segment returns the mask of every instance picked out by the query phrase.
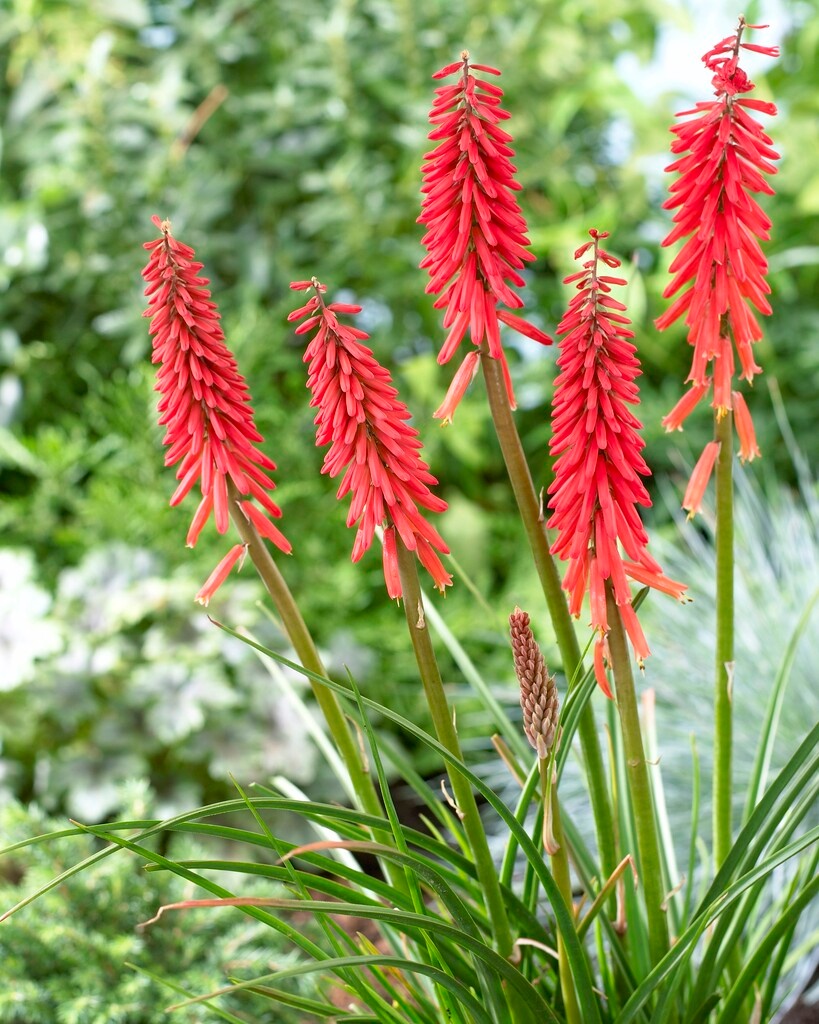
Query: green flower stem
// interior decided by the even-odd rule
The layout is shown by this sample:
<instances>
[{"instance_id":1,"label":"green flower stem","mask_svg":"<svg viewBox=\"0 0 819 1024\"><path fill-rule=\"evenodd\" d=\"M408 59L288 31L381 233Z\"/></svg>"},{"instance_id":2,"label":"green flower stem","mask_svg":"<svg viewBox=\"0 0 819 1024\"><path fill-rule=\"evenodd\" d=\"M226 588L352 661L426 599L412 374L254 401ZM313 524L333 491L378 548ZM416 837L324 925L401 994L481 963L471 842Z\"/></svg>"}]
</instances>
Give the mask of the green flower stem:
<instances>
[{"instance_id":1,"label":"green flower stem","mask_svg":"<svg viewBox=\"0 0 819 1024\"><path fill-rule=\"evenodd\" d=\"M549 549L549 542L530 472L508 400L499 361L491 357L486 350L482 350L481 359L488 399L496 432L550 614L567 679L579 681L581 661L580 650L557 569ZM592 707L587 703L580 717L579 732L588 781L602 870L601 883L613 873L618 863L614 839L614 824L601 748Z\"/></svg>"},{"instance_id":2,"label":"green flower stem","mask_svg":"<svg viewBox=\"0 0 819 1024\"><path fill-rule=\"evenodd\" d=\"M554 775L550 783L547 774L553 770L553 760L540 758L539 761L544 808L544 848L551 839L551 848L546 850L550 856L552 874L567 907L572 910L573 902L569 861L561 821L556 781ZM557 940L560 986L563 999L567 1024L583 1024L565 944L562 935L558 932Z\"/></svg>"},{"instance_id":3,"label":"green flower stem","mask_svg":"<svg viewBox=\"0 0 819 1024\"><path fill-rule=\"evenodd\" d=\"M409 551L398 537L397 544L398 562L405 614L415 655L437 738L444 747L459 759L463 760L460 744L426 623L415 554ZM468 781L453 768L448 768L450 782L455 800L473 856L479 881L484 895L497 949L502 956L510 957L513 947L512 936L500 887L498 875L491 855L473 791Z\"/></svg>"},{"instance_id":4,"label":"green flower stem","mask_svg":"<svg viewBox=\"0 0 819 1024\"><path fill-rule=\"evenodd\" d=\"M229 505L232 519L265 586L278 612L285 630L301 663L306 669L323 676L327 675L314 641L288 586L256 528L247 520L237 502L239 496L229 481ZM364 762L364 756L352 734L338 698L333 692L312 680L311 686L317 702L325 718L329 730L349 773L353 788L362 809L374 815L383 816L383 808ZM382 841L391 841L385 836Z\"/></svg>"},{"instance_id":5,"label":"green flower stem","mask_svg":"<svg viewBox=\"0 0 819 1024\"><path fill-rule=\"evenodd\" d=\"M713 798L714 871L718 870L730 851L732 839L732 682L734 655L734 549L732 450L733 446L733 429L732 414L728 412L715 420L715 439L721 444L716 466L716 657Z\"/></svg>"},{"instance_id":6,"label":"green flower stem","mask_svg":"<svg viewBox=\"0 0 819 1024\"><path fill-rule=\"evenodd\" d=\"M615 685L616 700L621 726L629 789L635 822L638 851L638 871L645 899L648 927L649 950L652 966L656 965L669 949L669 934L666 914L662 907L664 896L658 834L640 725L634 680L624 627L614 596L610 581L606 581L607 614L609 626L608 643Z\"/></svg>"}]
</instances>

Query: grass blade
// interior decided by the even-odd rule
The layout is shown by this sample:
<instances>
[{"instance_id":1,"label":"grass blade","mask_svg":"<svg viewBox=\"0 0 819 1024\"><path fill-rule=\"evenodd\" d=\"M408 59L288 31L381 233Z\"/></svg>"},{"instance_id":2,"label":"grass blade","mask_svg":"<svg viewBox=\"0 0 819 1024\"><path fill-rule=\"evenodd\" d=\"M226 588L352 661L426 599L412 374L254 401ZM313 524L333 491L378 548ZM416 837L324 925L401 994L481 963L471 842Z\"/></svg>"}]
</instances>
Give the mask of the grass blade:
<instances>
[{"instance_id":1,"label":"grass blade","mask_svg":"<svg viewBox=\"0 0 819 1024\"><path fill-rule=\"evenodd\" d=\"M476 1024L494 1024L483 1007L466 986L443 972L428 965L397 957L385 955L358 955L328 959L318 963L309 963L257 978L250 982L244 982L168 1007L172 1011L198 1003L210 1001L220 995L248 989L266 982L276 982L325 970L335 973L352 968L383 966L396 970L424 975L451 991L462 1005L467 1008ZM391 1013L390 1018L401 1024L407 1023Z\"/></svg>"},{"instance_id":2,"label":"grass blade","mask_svg":"<svg viewBox=\"0 0 819 1024\"><path fill-rule=\"evenodd\" d=\"M765 713L753 769L748 788L746 804L742 820L747 821L762 797L766 787L776 738L777 729L791 670L799 643L806 630L819 596L818 587L810 597L787 644L774 684Z\"/></svg>"},{"instance_id":3,"label":"grass blade","mask_svg":"<svg viewBox=\"0 0 819 1024\"><path fill-rule=\"evenodd\" d=\"M601 1024L600 1011L594 990L588 962L576 934L572 911L566 905L548 869L533 842L509 809L483 780L468 768L442 745L413 723L390 709L368 698L360 697L364 706L392 722L433 750L465 778L486 800L515 835L527 859L535 871L552 907L557 926L564 938L585 1024ZM285 666L311 678L342 696L349 698L349 689L288 660L275 652L262 647L223 624L215 622L217 626L248 645L255 646Z\"/></svg>"},{"instance_id":4,"label":"grass blade","mask_svg":"<svg viewBox=\"0 0 819 1024\"><path fill-rule=\"evenodd\" d=\"M628 1024L637 1019L641 1011L656 990L673 978L675 971L687 962L692 955L699 939L711 922L743 896L748 889L769 875L777 867L808 848L819 839L819 826L807 832L797 840L773 854L727 888L705 907L698 912L694 920L662 960L638 986L629 999L621 1014L616 1019L616 1024Z\"/></svg>"},{"instance_id":5,"label":"grass blade","mask_svg":"<svg viewBox=\"0 0 819 1024\"><path fill-rule=\"evenodd\" d=\"M737 1019L742 1003L754 984L764 974L764 968L772 959L775 948L780 941L793 927L803 910L819 893L819 875L802 890L752 953L746 953L744 966L721 1008L716 1024L730 1024Z\"/></svg>"},{"instance_id":6,"label":"grass blade","mask_svg":"<svg viewBox=\"0 0 819 1024\"><path fill-rule=\"evenodd\" d=\"M124 966L151 980L156 984L189 998L193 998L187 990L174 982L131 962L125 961ZM215 1014L230 1024L247 1024L246 1019L238 1017L226 1010L215 1005L211 1005L209 1009Z\"/></svg>"}]
</instances>

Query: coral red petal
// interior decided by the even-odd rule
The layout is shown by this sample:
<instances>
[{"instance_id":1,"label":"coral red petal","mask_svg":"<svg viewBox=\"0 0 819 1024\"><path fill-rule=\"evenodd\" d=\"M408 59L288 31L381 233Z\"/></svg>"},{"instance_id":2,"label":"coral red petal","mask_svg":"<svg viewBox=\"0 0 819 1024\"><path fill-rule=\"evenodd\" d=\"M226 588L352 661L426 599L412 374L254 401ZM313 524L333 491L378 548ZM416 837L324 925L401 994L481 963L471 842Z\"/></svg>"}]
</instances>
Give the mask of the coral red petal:
<instances>
[{"instance_id":1,"label":"coral red petal","mask_svg":"<svg viewBox=\"0 0 819 1024\"><path fill-rule=\"evenodd\" d=\"M234 545L218 564L194 599L202 605L207 606L211 598L227 577L235 565L247 550L244 544Z\"/></svg>"}]
</instances>

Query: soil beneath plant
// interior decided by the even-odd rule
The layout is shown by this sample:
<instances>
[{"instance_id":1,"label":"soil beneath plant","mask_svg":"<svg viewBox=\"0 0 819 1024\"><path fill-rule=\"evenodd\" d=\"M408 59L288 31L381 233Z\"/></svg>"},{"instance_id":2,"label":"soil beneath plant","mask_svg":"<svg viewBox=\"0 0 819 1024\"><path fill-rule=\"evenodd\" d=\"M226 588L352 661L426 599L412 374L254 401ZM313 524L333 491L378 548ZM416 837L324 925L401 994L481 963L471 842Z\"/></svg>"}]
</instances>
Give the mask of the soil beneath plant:
<instances>
[{"instance_id":1,"label":"soil beneath plant","mask_svg":"<svg viewBox=\"0 0 819 1024\"><path fill-rule=\"evenodd\" d=\"M819 1024L819 1004L808 1005L800 1000L791 1008L782 1020L780 1024Z\"/></svg>"}]
</instances>

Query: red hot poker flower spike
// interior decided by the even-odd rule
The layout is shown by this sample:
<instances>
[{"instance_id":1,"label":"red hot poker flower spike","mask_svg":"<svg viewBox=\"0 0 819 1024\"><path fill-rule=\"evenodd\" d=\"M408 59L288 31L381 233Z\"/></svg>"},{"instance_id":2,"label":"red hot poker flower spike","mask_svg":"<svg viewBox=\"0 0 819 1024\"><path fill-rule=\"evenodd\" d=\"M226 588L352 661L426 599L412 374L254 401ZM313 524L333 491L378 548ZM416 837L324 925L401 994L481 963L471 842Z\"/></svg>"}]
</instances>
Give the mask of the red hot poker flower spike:
<instances>
[{"instance_id":1,"label":"red hot poker flower spike","mask_svg":"<svg viewBox=\"0 0 819 1024\"><path fill-rule=\"evenodd\" d=\"M486 340L490 355L503 363L509 399L514 409L514 397L500 338L499 321L545 345L553 340L536 326L498 306L521 308L524 303L510 285L524 286L520 270L535 257L529 251L526 223L514 194L521 187L514 177L512 137L498 125L510 116L501 106L502 88L472 74L475 70L497 76L497 69L471 63L465 50L460 61L443 68L432 77L438 80L459 72L458 83L438 87L429 120L435 127L428 137L439 144L424 157L422 191L425 196L418 221L428 227L423 242L428 254L419 266L428 270L431 279L426 290L439 296L434 307L445 309L444 326L449 332L437 359L442 365L450 360L467 334L477 348ZM456 388L436 415L450 421L464 390Z\"/></svg>"},{"instance_id":2,"label":"red hot poker flower spike","mask_svg":"<svg viewBox=\"0 0 819 1024\"><path fill-rule=\"evenodd\" d=\"M306 303L287 317L290 322L306 318L295 330L300 335L318 328L303 357L309 365L308 386L313 394L311 405L316 407L317 445L331 444L321 471L334 477L345 469L337 497L353 494L346 525L358 527L351 560L358 561L372 543L376 526L384 525L383 559L386 585L391 598L401 597L397 558L396 533L408 550L414 551L441 591L453 581L436 552L447 554L449 550L435 528L429 524L417 506L442 513L448 505L429 490L437 481L420 455L418 432L407 424L411 414L397 396L388 371L378 363L370 349L360 343L369 336L360 329L340 323L336 314L357 314L361 306L338 303L325 304L322 294L326 287L314 279L311 283L293 282L293 290L315 290Z\"/></svg>"},{"instance_id":3,"label":"red hot poker flower spike","mask_svg":"<svg viewBox=\"0 0 819 1024\"><path fill-rule=\"evenodd\" d=\"M551 516L547 525L559 531L551 552L570 562L562 585L569 595L569 610L579 617L585 593L589 591L592 627L598 631L595 662L598 684L611 697L603 665L607 652L606 580L610 580L626 629L639 661L650 653L632 605L629 579L663 591L683 601L685 586L666 577L647 549L648 538L635 506L652 504L641 478L651 474L641 454L644 443L638 432L642 425L629 409L640 401L635 379L641 373L624 304L611 296L612 286L626 284L624 279L607 274L621 263L598 245L608 234L591 230L592 240L575 251L576 260L594 248L583 269L567 277L564 283L576 283L577 292L557 330L562 337L558 362L561 372L556 381L553 403L551 453L557 455L554 480L549 489Z\"/></svg>"},{"instance_id":4,"label":"red hot poker flower spike","mask_svg":"<svg viewBox=\"0 0 819 1024\"><path fill-rule=\"evenodd\" d=\"M758 242L769 239L770 222L751 193L774 194L764 176L777 172L771 161L779 158L753 112L776 114L774 104L741 96L755 87L738 64L741 48L776 57L779 49L740 42L745 29L767 27L748 25L740 18L738 29L702 57L710 72L717 99L701 103L677 116L692 117L670 129L677 137L671 151L680 157L665 169L679 174L663 207L675 210L675 227L663 241L664 247L684 238L688 239L670 267L673 279L663 294L668 298L685 289L655 324L661 331L684 315L694 353L690 375L691 391L663 421L668 430L676 429L714 383L712 404L720 417L733 408L731 382L734 371L734 348L741 368L740 378L751 381L761 370L753 358L752 345L763 336L752 307L762 315L769 315L767 263Z\"/></svg>"},{"instance_id":5,"label":"red hot poker flower spike","mask_svg":"<svg viewBox=\"0 0 819 1024\"><path fill-rule=\"evenodd\" d=\"M160 425L165 426L166 466L179 465L176 475L180 482L169 503L175 507L198 483L201 497L187 536L187 544L193 548L206 522L213 515L218 533L226 533L229 524L228 479L258 517L270 526L265 533L284 553L292 550L288 541L253 504L257 502L269 516L278 517L282 514L269 495L276 485L267 473L277 467L255 445L263 439L255 427L248 389L233 356L225 344L217 308L207 287L208 280L200 275L203 265L194 261L194 251L171 235L170 223L155 216L151 219L162 234L144 245L151 255L142 273L146 282L147 310L153 342L153 362L158 364L156 390L160 392ZM220 584L238 556L235 547L219 567L234 559L216 585ZM202 590L212 597L214 574Z\"/></svg>"}]
</instances>

